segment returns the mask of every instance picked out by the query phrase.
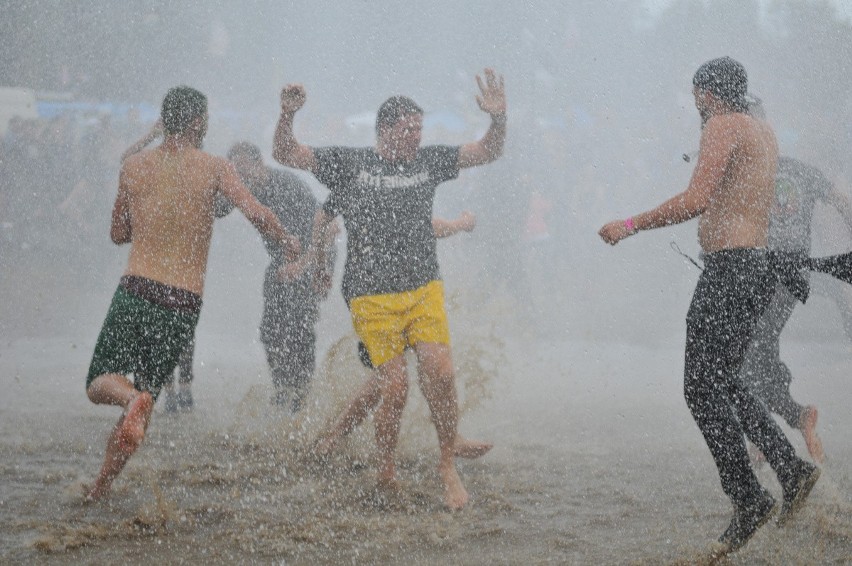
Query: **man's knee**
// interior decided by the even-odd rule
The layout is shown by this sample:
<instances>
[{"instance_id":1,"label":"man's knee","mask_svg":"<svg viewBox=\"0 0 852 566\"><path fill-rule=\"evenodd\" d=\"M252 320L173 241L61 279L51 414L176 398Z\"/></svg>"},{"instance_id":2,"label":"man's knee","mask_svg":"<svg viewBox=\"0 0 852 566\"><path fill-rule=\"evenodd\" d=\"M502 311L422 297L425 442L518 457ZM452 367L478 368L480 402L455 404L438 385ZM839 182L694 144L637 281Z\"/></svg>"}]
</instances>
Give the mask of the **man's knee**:
<instances>
[{"instance_id":1,"label":"man's knee","mask_svg":"<svg viewBox=\"0 0 852 566\"><path fill-rule=\"evenodd\" d=\"M444 383L454 380L455 374L451 356L449 346L444 344L420 344L416 345L418 357L419 371L421 379L426 379L433 383Z\"/></svg>"},{"instance_id":2,"label":"man's knee","mask_svg":"<svg viewBox=\"0 0 852 566\"><path fill-rule=\"evenodd\" d=\"M97 404L99 403L95 385L91 384L86 388L86 393L89 400L93 403Z\"/></svg>"},{"instance_id":3,"label":"man's knee","mask_svg":"<svg viewBox=\"0 0 852 566\"><path fill-rule=\"evenodd\" d=\"M400 407L404 405L408 394L408 378L405 368L404 362L399 359L394 359L382 366L378 371L378 388L383 402L391 405Z\"/></svg>"}]
</instances>

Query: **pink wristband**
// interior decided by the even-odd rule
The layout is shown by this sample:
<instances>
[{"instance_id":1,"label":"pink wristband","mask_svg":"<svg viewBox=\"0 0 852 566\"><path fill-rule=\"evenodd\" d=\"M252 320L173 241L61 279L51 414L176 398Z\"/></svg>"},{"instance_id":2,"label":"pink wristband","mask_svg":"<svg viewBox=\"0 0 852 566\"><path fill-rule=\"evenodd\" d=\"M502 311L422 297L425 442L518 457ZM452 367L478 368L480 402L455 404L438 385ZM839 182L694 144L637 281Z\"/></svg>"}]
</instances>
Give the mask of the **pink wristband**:
<instances>
[{"instance_id":1,"label":"pink wristband","mask_svg":"<svg viewBox=\"0 0 852 566\"><path fill-rule=\"evenodd\" d=\"M634 221L632 217L628 217L624 222L624 225L627 230L630 234L633 234L637 232L636 228L635 227Z\"/></svg>"}]
</instances>

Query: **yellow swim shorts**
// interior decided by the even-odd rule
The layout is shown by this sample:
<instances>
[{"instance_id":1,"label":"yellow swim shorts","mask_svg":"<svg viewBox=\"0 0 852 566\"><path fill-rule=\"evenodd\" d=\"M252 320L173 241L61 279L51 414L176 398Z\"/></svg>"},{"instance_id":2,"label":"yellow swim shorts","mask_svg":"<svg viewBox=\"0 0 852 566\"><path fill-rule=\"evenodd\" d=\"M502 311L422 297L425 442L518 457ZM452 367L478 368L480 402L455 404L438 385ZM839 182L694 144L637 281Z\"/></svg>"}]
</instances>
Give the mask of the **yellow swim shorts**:
<instances>
[{"instance_id":1,"label":"yellow swim shorts","mask_svg":"<svg viewBox=\"0 0 852 566\"><path fill-rule=\"evenodd\" d=\"M407 346L413 346L419 342L449 344L449 333L448 322L444 304L444 289L442 281L432 281L414 290L397 293L356 297L349 302L354 329L366 347L374 367L378 367L402 354Z\"/></svg>"}]
</instances>

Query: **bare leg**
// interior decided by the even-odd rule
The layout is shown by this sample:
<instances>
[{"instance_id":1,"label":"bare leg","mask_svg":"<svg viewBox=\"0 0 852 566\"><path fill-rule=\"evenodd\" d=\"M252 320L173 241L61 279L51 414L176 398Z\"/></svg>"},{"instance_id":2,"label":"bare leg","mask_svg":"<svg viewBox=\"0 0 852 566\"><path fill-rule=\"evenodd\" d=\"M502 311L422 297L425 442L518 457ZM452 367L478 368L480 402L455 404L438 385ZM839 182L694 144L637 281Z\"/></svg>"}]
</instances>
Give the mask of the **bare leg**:
<instances>
[{"instance_id":1,"label":"bare leg","mask_svg":"<svg viewBox=\"0 0 852 566\"><path fill-rule=\"evenodd\" d=\"M431 412L438 437L440 452L438 470L444 485L444 503L451 511L463 508L469 500L469 496L461 481L455 465L458 417L457 398L450 349L448 345L432 343L418 343L415 348L418 356L418 370L420 386Z\"/></svg>"},{"instance_id":2,"label":"bare leg","mask_svg":"<svg viewBox=\"0 0 852 566\"><path fill-rule=\"evenodd\" d=\"M406 367L404 356L400 355L384 364L377 369L381 400L374 417L376 442L379 454L378 484L380 488L396 488L395 464L394 458L399 436L401 416L407 399L408 385Z\"/></svg>"},{"instance_id":3,"label":"bare leg","mask_svg":"<svg viewBox=\"0 0 852 566\"><path fill-rule=\"evenodd\" d=\"M380 378L374 373L369 378L350 400L335 422L331 429L321 433L314 447L314 453L318 456L327 456L334 450L341 439L352 432L356 427L362 423L373 409L381 402Z\"/></svg>"},{"instance_id":4,"label":"bare leg","mask_svg":"<svg viewBox=\"0 0 852 566\"><path fill-rule=\"evenodd\" d=\"M815 463L822 464L825 458L822 443L816 431L816 426L818 415L816 407L809 405L802 410L799 420L799 427L805 440L808 451Z\"/></svg>"},{"instance_id":5,"label":"bare leg","mask_svg":"<svg viewBox=\"0 0 852 566\"><path fill-rule=\"evenodd\" d=\"M150 419L154 403L150 393L137 391L124 376L116 374L108 374L97 377L86 390L92 403L122 406L125 410L115 426L108 440L104 462L95 483L87 495L87 499L94 500L100 499L108 494L112 483L122 470L130 457L136 451L143 440Z\"/></svg>"}]
</instances>

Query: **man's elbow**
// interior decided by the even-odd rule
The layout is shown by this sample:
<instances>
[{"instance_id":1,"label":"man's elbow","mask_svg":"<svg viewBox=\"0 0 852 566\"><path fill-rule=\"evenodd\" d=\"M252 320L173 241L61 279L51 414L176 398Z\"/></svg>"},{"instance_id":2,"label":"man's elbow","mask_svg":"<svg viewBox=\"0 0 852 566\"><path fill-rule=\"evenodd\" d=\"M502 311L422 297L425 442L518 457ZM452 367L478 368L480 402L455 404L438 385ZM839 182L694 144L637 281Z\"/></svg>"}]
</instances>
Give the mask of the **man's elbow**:
<instances>
[{"instance_id":1,"label":"man's elbow","mask_svg":"<svg viewBox=\"0 0 852 566\"><path fill-rule=\"evenodd\" d=\"M298 156L298 146L292 142L281 142L275 144L272 153L273 159L280 164L292 168L297 168Z\"/></svg>"},{"instance_id":2,"label":"man's elbow","mask_svg":"<svg viewBox=\"0 0 852 566\"><path fill-rule=\"evenodd\" d=\"M129 231L123 230L111 230L110 236L113 243L117 245L122 245L131 242L131 235Z\"/></svg>"},{"instance_id":3,"label":"man's elbow","mask_svg":"<svg viewBox=\"0 0 852 566\"><path fill-rule=\"evenodd\" d=\"M502 144L497 147L489 149L488 154L488 163L495 161L502 156L504 152L504 148Z\"/></svg>"},{"instance_id":4,"label":"man's elbow","mask_svg":"<svg viewBox=\"0 0 852 566\"><path fill-rule=\"evenodd\" d=\"M114 214L110 228L110 239L117 245L127 243L131 240L132 230L128 215L124 214Z\"/></svg>"},{"instance_id":5,"label":"man's elbow","mask_svg":"<svg viewBox=\"0 0 852 566\"><path fill-rule=\"evenodd\" d=\"M479 164L487 164L495 161L503 155L504 147L504 143L492 143L490 144L486 143L481 146L481 149L478 153L478 158Z\"/></svg>"}]
</instances>

